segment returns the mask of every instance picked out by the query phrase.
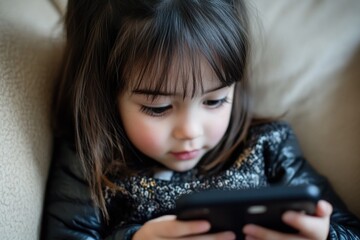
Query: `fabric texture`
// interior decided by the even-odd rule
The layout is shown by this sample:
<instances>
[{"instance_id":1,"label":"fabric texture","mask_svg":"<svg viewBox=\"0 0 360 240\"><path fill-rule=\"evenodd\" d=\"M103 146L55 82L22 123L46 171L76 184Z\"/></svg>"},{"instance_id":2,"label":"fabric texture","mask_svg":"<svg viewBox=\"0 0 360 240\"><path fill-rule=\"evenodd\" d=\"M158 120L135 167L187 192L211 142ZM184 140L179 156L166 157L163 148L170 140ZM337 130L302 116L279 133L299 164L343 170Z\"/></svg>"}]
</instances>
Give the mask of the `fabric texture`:
<instances>
[{"instance_id":1,"label":"fabric texture","mask_svg":"<svg viewBox=\"0 0 360 240\"><path fill-rule=\"evenodd\" d=\"M324 1L311 0L299 1L275 0L253 0L250 5L251 13L255 20L252 25L255 33L254 37L253 64L251 82L255 96L255 113L259 116L281 117L290 123L299 139L300 145L306 157L318 171L327 176L338 192L353 211L360 217L360 94L360 1L356 0L338 1L334 0Z\"/></svg>"},{"instance_id":2,"label":"fabric texture","mask_svg":"<svg viewBox=\"0 0 360 240\"><path fill-rule=\"evenodd\" d=\"M258 115L275 116L287 113L284 118L293 126L305 155L318 171L326 175L351 209L360 217L360 108L358 108L360 87L360 50L360 1L354 0L338 1L334 0L324 1L313 0L299 1L277 0L251 0L252 12L258 16L257 24L253 22L255 30L254 66L252 73L254 92L258 99L255 103L255 111ZM38 239L44 191L48 168L51 156L50 106L55 74L59 61L63 44L59 42L59 8L63 14L66 0L55 0L58 8L49 0L0 0L0 180L0 230L2 239Z\"/></svg>"},{"instance_id":3,"label":"fabric texture","mask_svg":"<svg viewBox=\"0 0 360 240\"><path fill-rule=\"evenodd\" d=\"M50 112L55 73L59 63L60 56L59 31L58 27L59 15L50 2L43 0L1 0L0 5L0 167L0 231L1 239L7 240L32 239L38 239L39 235L43 200L47 175L51 157L52 143L52 137L50 123Z\"/></svg>"},{"instance_id":4,"label":"fabric texture","mask_svg":"<svg viewBox=\"0 0 360 240\"><path fill-rule=\"evenodd\" d=\"M174 173L170 180L155 179L153 173L149 172L124 178L121 174L109 177L117 184L117 191L108 189L104 191L110 217L109 225L103 220L97 208L92 205L88 186L84 181L84 177L80 162L71 144L60 139L57 143L56 154L50 174L44 219L44 239L131 239L131 232L147 221L156 217L168 214L174 214L175 201L184 194L212 189L230 190L256 188L272 185L297 185L310 184L317 185L321 192L321 198L330 202L334 208L331 223L330 239L360 239L360 220L351 215L328 184L326 179L316 173L303 157L298 145L297 140L290 128L285 123L272 123L252 127L246 143L237 150L232 163L224 171L212 176L200 174L196 168L183 173ZM241 232L239 228L238 239L242 239Z\"/></svg>"}]
</instances>

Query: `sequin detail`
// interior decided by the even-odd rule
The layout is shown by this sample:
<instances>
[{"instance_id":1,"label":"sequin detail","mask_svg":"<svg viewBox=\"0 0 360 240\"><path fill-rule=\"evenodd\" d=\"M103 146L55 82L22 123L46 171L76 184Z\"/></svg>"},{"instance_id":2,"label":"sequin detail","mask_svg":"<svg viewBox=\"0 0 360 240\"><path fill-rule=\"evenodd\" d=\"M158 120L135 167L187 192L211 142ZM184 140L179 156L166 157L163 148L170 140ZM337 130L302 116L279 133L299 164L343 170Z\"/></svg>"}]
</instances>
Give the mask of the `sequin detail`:
<instances>
[{"instance_id":1,"label":"sequin detail","mask_svg":"<svg viewBox=\"0 0 360 240\"><path fill-rule=\"evenodd\" d=\"M115 192L109 188L105 189L105 198L109 206L117 205L117 209L121 209L121 216L117 225L120 227L127 224L143 223L155 217L171 212L175 207L175 202L181 195L205 190L216 189L230 190L241 189L254 188L268 185L267 178L265 174L265 162L266 158L277 151L281 142L285 140L291 130L285 123L272 123L258 126L250 129L246 144L238 158L230 168L216 175L208 177L204 176L198 176L195 169L182 173L174 173L169 181L146 176L133 176L121 181L114 180L119 189Z\"/></svg>"}]
</instances>

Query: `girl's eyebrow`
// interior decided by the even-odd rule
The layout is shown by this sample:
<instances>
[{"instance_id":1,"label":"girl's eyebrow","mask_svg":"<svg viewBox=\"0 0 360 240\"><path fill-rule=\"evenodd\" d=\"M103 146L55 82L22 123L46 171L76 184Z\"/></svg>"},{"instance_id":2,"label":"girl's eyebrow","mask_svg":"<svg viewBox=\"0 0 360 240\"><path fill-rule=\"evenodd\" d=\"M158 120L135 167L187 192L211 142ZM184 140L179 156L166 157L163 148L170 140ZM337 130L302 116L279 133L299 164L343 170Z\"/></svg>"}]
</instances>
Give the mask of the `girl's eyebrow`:
<instances>
[{"instance_id":1,"label":"girl's eyebrow","mask_svg":"<svg viewBox=\"0 0 360 240\"><path fill-rule=\"evenodd\" d=\"M173 94L172 92L159 91L147 89L135 89L131 92L134 94L142 95L153 96L174 96L174 92ZM221 85L214 88L209 89L205 90L202 94L205 94L216 91L223 88L228 87L230 87L229 86L225 84L221 84ZM179 94L175 94L176 95L181 95Z\"/></svg>"},{"instance_id":2,"label":"girl's eyebrow","mask_svg":"<svg viewBox=\"0 0 360 240\"><path fill-rule=\"evenodd\" d=\"M168 92L160 91L145 89L136 89L132 91L133 94L142 95L155 96L159 95L164 96L171 96L175 94Z\"/></svg>"}]
</instances>

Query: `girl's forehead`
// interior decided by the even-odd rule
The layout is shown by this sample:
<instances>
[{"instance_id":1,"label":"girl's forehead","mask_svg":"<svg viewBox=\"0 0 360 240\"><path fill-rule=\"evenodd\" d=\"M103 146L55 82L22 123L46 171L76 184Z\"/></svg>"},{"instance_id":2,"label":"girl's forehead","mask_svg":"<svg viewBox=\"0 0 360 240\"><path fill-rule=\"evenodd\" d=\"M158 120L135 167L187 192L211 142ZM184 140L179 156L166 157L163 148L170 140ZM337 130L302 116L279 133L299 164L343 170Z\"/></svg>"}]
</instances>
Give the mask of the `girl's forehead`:
<instances>
[{"instance_id":1,"label":"girl's forehead","mask_svg":"<svg viewBox=\"0 0 360 240\"><path fill-rule=\"evenodd\" d=\"M129 90L133 92L152 93L152 95L181 95L184 97L192 97L203 94L212 90L220 88L225 86L208 62L204 60L195 63L194 61L180 62L175 61L167 68L158 67L143 69L134 67L131 74L128 76Z\"/></svg>"}]
</instances>

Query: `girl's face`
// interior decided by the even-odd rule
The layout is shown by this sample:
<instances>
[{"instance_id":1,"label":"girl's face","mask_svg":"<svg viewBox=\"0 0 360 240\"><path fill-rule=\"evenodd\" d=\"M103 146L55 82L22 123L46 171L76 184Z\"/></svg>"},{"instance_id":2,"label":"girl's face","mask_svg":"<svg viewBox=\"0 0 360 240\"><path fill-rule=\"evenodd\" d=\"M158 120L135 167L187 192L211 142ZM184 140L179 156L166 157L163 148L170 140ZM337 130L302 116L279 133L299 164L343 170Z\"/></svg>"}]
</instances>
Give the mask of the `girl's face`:
<instances>
[{"instance_id":1,"label":"girl's face","mask_svg":"<svg viewBox=\"0 0 360 240\"><path fill-rule=\"evenodd\" d=\"M148 89L130 89L119 96L119 109L121 118L126 134L135 147L143 153L171 170L182 172L194 168L204 155L219 143L226 131L229 123L231 112L234 88L234 84L229 87L222 85L213 72L208 68L203 68L201 72L203 85L203 92L199 86L194 96L188 96L184 97L182 91L172 94L165 92L155 93ZM192 93L192 84L188 84L187 92ZM176 83L178 79L170 79L171 83Z\"/></svg>"}]
</instances>

